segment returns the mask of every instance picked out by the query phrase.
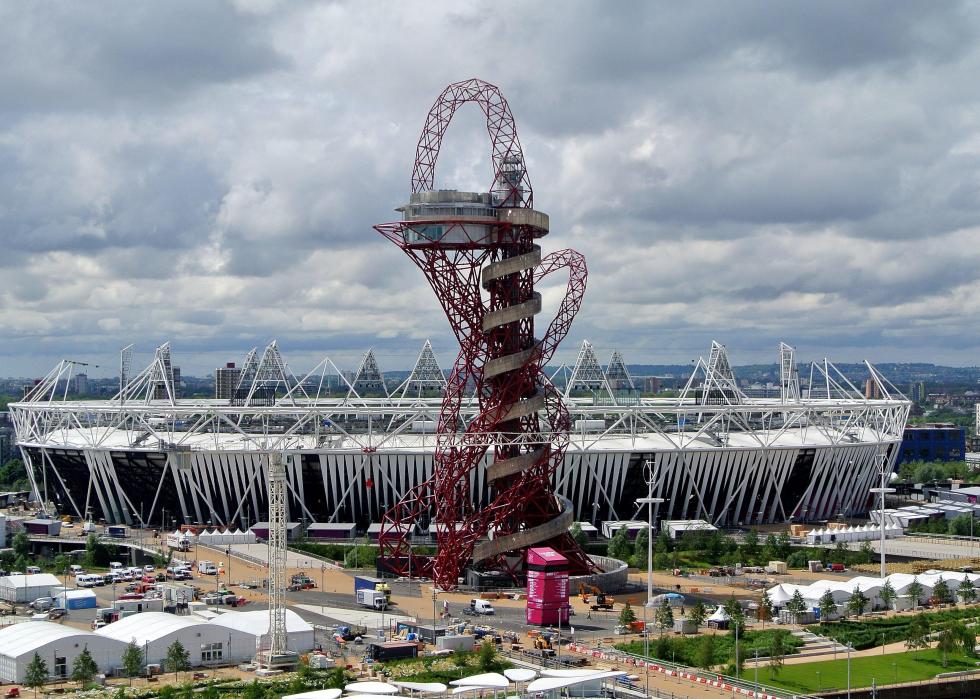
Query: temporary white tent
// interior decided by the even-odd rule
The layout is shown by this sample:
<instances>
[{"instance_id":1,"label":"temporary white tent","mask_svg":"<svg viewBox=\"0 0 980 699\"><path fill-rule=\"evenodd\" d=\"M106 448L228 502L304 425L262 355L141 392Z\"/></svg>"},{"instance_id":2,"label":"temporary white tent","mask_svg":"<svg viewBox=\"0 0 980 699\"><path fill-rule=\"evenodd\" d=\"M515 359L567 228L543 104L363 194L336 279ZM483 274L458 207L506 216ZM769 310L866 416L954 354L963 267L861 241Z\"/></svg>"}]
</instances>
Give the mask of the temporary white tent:
<instances>
[{"instance_id":1,"label":"temporary white tent","mask_svg":"<svg viewBox=\"0 0 980 699\"><path fill-rule=\"evenodd\" d=\"M29 621L21 623L15 623L0 629L0 680L7 682L24 682L27 668L36 653L48 662L48 670L55 676L65 677L71 673L73 664L78 655L86 648L97 659L101 672L121 666L121 658L126 646L125 642L101 637L89 631L46 621Z\"/></svg>"},{"instance_id":2,"label":"temporary white tent","mask_svg":"<svg viewBox=\"0 0 980 699\"><path fill-rule=\"evenodd\" d=\"M768 593L769 598L773 605L778 608L782 607L792 598L792 594L786 590L782 584L779 584L769 590Z\"/></svg>"},{"instance_id":3,"label":"temporary white tent","mask_svg":"<svg viewBox=\"0 0 980 699\"><path fill-rule=\"evenodd\" d=\"M245 612L233 611L227 611L218 615L211 620L209 624L234 630L246 635L251 639L252 647L269 633L269 613L265 609ZM306 653L314 647L314 628L295 612L287 608L286 617L287 645L288 649L297 653ZM368 693L378 693L372 691Z\"/></svg>"},{"instance_id":4,"label":"temporary white tent","mask_svg":"<svg viewBox=\"0 0 980 699\"><path fill-rule=\"evenodd\" d=\"M52 596L53 590L62 587L62 583L55 575L43 573L45 574L17 575L11 575L0 578L0 600L18 603L29 603L40 597Z\"/></svg>"}]
</instances>

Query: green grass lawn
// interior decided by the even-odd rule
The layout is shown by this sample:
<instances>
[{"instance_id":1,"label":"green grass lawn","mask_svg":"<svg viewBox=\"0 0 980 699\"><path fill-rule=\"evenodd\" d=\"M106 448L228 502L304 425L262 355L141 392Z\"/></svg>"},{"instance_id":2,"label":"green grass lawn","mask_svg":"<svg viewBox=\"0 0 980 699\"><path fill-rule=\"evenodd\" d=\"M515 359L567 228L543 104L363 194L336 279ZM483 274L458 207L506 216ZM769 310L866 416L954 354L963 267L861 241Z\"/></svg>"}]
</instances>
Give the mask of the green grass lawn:
<instances>
[{"instance_id":1,"label":"green grass lawn","mask_svg":"<svg viewBox=\"0 0 980 699\"><path fill-rule=\"evenodd\" d=\"M958 654L949 656L948 667L943 667L941 653L933 648L914 652L856 657L851 658L851 688L870 687L874 678L877 685L881 685L929 679L940 673L977 669L977 659ZM784 665L775 677L771 676L768 666L759 667L759 682L806 693L834 689L847 689L847 667L846 654L838 654L839 660L789 665ZM756 675L753 667L745 667L743 678L752 681Z\"/></svg>"}]
</instances>

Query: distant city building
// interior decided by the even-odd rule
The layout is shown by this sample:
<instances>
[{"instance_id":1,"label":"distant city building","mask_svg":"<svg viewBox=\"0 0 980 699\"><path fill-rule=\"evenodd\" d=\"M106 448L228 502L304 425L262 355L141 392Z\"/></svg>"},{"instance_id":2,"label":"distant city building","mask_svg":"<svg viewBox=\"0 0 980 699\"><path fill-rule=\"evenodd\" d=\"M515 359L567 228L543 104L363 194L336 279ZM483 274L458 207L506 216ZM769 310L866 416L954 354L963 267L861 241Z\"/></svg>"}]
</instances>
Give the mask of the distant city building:
<instances>
[{"instance_id":1,"label":"distant city building","mask_svg":"<svg viewBox=\"0 0 980 699\"><path fill-rule=\"evenodd\" d=\"M179 398L181 395L181 371L179 366L169 366L170 383L174 398ZM161 380L156 383L154 390L154 399L159 400L165 400L168 398L167 389L165 383Z\"/></svg>"},{"instance_id":2,"label":"distant city building","mask_svg":"<svg viewBox=\"0 0 980 699\"><path fill-rule=\"evenodd\" d=\"M899 462L924 461L958 461L964 459L966 452L966 428L950 423L924 423L905 426L899 457Z\"/></svg>"},{"instance_id":3,"label":"distant city building","mask_svg":"<svg viewBox=\"0 0 980 699\"><path fill-rule=\"evenodd\" d=\"M73 393L80 395L88 395L90 391L89 388L89 382L87 374L83 373L75 375L74 380Z\"/></svg>"},{"instance_id":4,"label":"distant city building","mask_svg":"<svg viewBox=\"0 0 980 699\"><path fill-rule=\"evenodd\" d=\"M907 396L910 400L920 402L926 400L925 382L919 381L920 382L910 382Z\"/></svg>"},{"instance_id":5,"label":"distant city building","mask_svg":"<svg viewBox=\"0 0 980 699\"><path fill-rule=\"evenodd\" d=\"M662 385L660 377L644 377L643 382L643 390L647 393L659 393Z\"/></svg>"},{"instance_id":6,"label":"distant city building","mask_svg":"<svg viewBox=\"0 0 980 699\"><path fill-rule=\"evenodd\" d=\"M877 399L881 398L881 395L878 384L873 380L869 378L865 382L864 396L868 399Z\"/></svg>"},{"instance_id":7,"label":"distant city building","mask_svg":"<svg viewBox=\"0 0 980 699\"><path fill-rule=\"evenodd\" d=\"M10 459L17 456L16 437L14 427L9 412L0 412L0 464L5 463Z\"/></svg>"},{"instance_id":8,"label":"distant city building","mask_svg":"<svg viewBox=\"0 0 980 699\"><path fill-rule=\"evenodd\" d=\"M236 367L235 362L228 362L225 367L216 368L214 373L215 383L214 387L215 391L215 398L221 400L230 400L235 394L241 375L241 369Z\"/></svg>"}]
</instances>

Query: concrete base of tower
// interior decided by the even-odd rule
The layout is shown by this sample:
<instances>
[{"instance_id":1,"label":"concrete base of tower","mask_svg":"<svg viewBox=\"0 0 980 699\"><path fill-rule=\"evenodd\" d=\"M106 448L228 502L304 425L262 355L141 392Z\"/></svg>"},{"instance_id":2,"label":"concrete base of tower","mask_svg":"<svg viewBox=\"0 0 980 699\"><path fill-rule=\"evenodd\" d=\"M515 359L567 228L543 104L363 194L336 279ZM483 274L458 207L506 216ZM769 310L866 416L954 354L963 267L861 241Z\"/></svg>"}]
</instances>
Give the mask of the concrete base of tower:
<instances>
[{"instance_id":1,"label":"concrete base of tower","mask_svg":"<svg viewBox=\"0 0 980 699\"><path fill-rule=\"evenodd\" d=\"M261 651L256 654L255 663L260 670L269 671L279 671L283 672L295 669L299 663L299 657L297 653L290 651L276 654L271 651Z\"/></svg>"}]
</instances>

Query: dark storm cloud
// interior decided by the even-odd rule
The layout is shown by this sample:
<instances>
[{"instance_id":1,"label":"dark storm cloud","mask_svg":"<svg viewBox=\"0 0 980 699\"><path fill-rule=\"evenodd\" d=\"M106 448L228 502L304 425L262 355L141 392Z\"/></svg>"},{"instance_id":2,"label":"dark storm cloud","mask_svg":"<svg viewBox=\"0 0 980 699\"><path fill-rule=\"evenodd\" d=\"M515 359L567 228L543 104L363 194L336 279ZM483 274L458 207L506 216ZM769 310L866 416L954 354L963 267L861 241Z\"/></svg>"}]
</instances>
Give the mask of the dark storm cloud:
<instances>
[{"instance_id":1,"label":"dark storm cloud","mask_svg":"<svg viewBox=\"0 0 980 699\"><path fill-rule=\"evenodd\" d=\"M5 95L3 111L30 113L39 111L75 109L101 112L121 107L120 102L140 108L152 103L175 99L198 87L245 79L251 75L287 66L288 60L270 46L262 18L239 12L227 3L180 0L163 3L114 1L85 4L50 2L6 4L0 11L0 92Z\"/></svg>"},{"instance_id":2,"label":"dark storm cloud","mask_svg":"<svg viewBox=\"0 0 980 699\"><path fill-rule=\"evenodd\" d=\"M517 119L539 207L553 215L546 250L573 245L587 254L591 275L587 299L564 353L574 361L575 341L588 337L605 353L618 346L631 361L688 361L715 339L725 341L737 362L771 359L780 338L801 345L801 355L966 361L978 348L980 237L980 106L974 86L980 66L977 9L965 3L882 2L802 4L747 2L509 4L489 1L445 5L242 1L197 3L8 4L0 7L0 260L7 284L0 292L0 373L41 372L49 356L110 356L133 340L145 351L170 338L186 371L205 371L277 336L297 371L334 352L352 365L373 344L388 368L406 367L429 335L446 363L453 350L446 321L417 268L371 228L408 197L412 158L426 111L446 83L478 75L502 86ZM478 109L460 110L439 156L437 186L485 189L490 175L485 125Z\"/></svg>"}]
</instances>

